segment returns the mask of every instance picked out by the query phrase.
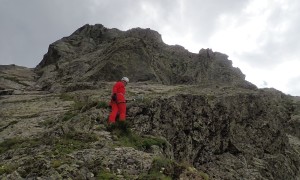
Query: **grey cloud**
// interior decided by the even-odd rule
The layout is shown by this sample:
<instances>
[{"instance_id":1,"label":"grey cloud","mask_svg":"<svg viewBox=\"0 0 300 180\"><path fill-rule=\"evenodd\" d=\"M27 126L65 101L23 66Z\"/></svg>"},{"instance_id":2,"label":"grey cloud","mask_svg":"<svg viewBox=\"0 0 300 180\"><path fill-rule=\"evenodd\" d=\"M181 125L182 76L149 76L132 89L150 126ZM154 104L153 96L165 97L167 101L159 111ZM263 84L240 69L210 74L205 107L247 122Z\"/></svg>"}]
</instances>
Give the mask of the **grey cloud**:
<instances>
[{"instance_id":1,"label":"grey cloud","mask_svg":"<svg viewBox=\"0 0 300 180\"><path fill-rule=\"evenodd\" d=\"M198 41L205 41L210 34L214 31L215 18L224 12L231 13L241 10L247 1L232 0L229 4L226 0L218 1L195 1L167 0L163 1L157 0L121 0L112 0L108 1L100 0L88 0L84 1L78 0L54 0L50 1L32 0L28 1L18 0L2 0L0 11L1 32L0 37L2 40L0 43L0 64L9 64L13 63L30 67L34 67L40 61L47 50L48 45L64 36L68 36L78 28L87 23L93 24L100 23L107 27L113 27L124 30L139 26L149 27L159 32L166 26L170 27L179 36L188 32L194 35L194 39ZM157 16L145 13L141 7L145 4L153 8Z\"/></svg>"},{"instance_id":2,"label":"grey cloud","mask_svg":"<svg viewBox=\"0 0 300 180\"><path fill-rule=\"evenodd\" d=\"M184 19L186 27L189 27L191 31L194 35L194 39L201 42L206 42L211 35L218 29L216 29L219 17L225 14L229 14L238 15L245 7L248 3L248 0L241 1L239 0L233 0L229 1L225 0L200 1L195 0L191 1L185 1L186 5Z\"/></svg>"},{"instance_id":3,"label":"grey cloud","mask_svg":"<svg viewBox=\"0 0 300 180\"><path fill-rule=\"evenodd\" d=\"M8 0L1 1L0 12L1 31L0 36L1 39L0 44L0 64L12 64L12 63L29 67L34 67L40 61L47 50L49 44L67 35L84 24L86 17L81 16L82 12L88 9L89 6L87 2L83 3L83 1L76 0L71 3L64 1L47 1L33 0L29 1L15 0L14 1Z\"/></svg>"},{"instance_id":4,"label":"grey cloud","mask_svg":"<svg viewBox=\"0 0 300 180\"><path fill-rule=\"evenodd\" d=\"M300 36L299 32L300 25L294 22L300 22L300 14L298 9L300 8L300 3L295 1L287 3L293 8L286 10L279 6L273 9L270 9L271 12L269 17L265 23L266 23L267 28L261 35L258 42L259 42L263 45L258 44L256 52L244 53L241 57L240 55L240 60L247 62L250 65L254 67L271 68L278 65L282 61L291 59L295 56L299 57L300 55L299 48L300 50ZM240 21L245 21L247 17L245 17L240 19Z\"/></svg>"}]
</instances>

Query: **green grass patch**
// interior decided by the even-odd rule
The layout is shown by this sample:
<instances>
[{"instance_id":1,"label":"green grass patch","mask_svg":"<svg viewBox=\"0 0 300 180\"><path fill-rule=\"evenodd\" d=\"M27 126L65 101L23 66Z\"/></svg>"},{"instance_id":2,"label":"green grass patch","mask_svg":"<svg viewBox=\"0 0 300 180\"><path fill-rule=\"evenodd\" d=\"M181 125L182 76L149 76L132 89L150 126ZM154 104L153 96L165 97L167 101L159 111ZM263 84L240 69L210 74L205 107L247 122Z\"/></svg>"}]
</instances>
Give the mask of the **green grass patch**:
<instances>
[{"instance_id":1,"label":"green grass patch","mask_svg":"<svg viewBox=\"0 0 300 180\"><path fill-rule=\"evenodd\" d=\"M76 101L74 105L74 109L77 110L79 110L81 112L87 112L85 111L89 110L94 107L97 109L101 109L108 108L109 106L107 102L102 101L98 102L96 101L86 102L82 102Z\"/></svg>"},{"instance_id":2,"label":"green grass patch","mask_svg":"<svg viewBox=\"0 0 300 180\"><path fill-rule=\"evenodd\" d=\"M55 159L56 160L52 160L51 163L51 167L56 168L60 167L62 164L65 164L65 162L61 160Z\"/></svg>"},{"instance_id":3,"label":"green grass patch","mask_svg":"<svg viewBox=\"0 0 300 180\"><path fill-rule=\"evenodd\" d=\"M58 156L58 158L54 159L52 159L50 165L51 163L51 167L56 168L57 168L64 164L70 164L75 161L69 157L63 156Z\"/></svg>"},{"instance_id":4,"label":"green grass patch","mask_svg":"<svg viewBox=\"0 0 300 180\"><path fill-rule=\"evenodd\" d=\"M74 97L69 94L65 93L63 93L59 95L59 98L65 101L74 101Z\"/></svg>"},{"instance_id":5,"label":"green grass patch","mask_svg":"<svg viewBox=\"0 0 300 180\"><path fill-rule=\"evenodd\" d=\"M172 178L163 174L164 173L158 172L152 172L148 174L143 174L138 178L141 180L172 180Z\"/></svg>"},{"instance_id":6,"label":"green grass patch","mask_svg":"<svg viewBox=\"0 0 300 180\"><path fill-rule=\"evenodd\" d=\"M1 144L0 142L0 154L1 154L9 150L10 149L15 149L19 147L19 145L24 141L18 138L13 138L11 139L4 140Z\"/></svg>"},{"instance_id":7,"label":"green grass patch","mask_svg":"<svg viewBox=\"0 0 300 180\"><path fill-rule=\"evenodd\" d=\"M209 180L209 175L201 171L199 172L198 172L201 177L203 177L204 180Z\"/></svg>"},{"instance_id":8,"label":"green grass patch","mask_svg":"<svg viewBox=\"0 0 300 180\"><path fill-rule=\"evenodd\" d=\"M165 174L165 171L169 171L170 173L170 169L173 169L175 162L169 159L162 157L158 157L153 160L151 168L147 174L142 174L139 179L146 180L171 180L172 178L171 176L172 172L169 174Z\"/></svg>"},{"instance_id":9,"label":"green grass patch","mask_svg":"<svg viewBox=\"0 0 300 180\"><path fill-rule=\"evenodd\" d=\"M11 149L15 149L31 147L35 147L41 144L41 141L36 139L28 139L14 138L10 138L12 139L7 139L0 143L0 154L4 153Z\"/></svg>"},{"instance_id":10,"label":"green grass patch","mask_svg":"<svg viewBox=\"0 0 300 180\"><path fill-rule=\"evenodd\" d=\"M116 175L112 173L107 170L103 169L101 169L98 173L96 177L98 180L115 180L119 179Z\"/></svg>"},{"instance_id":11,"label":"green grass patch","mask_svg":"<svg viewBox=\"0 0 300 180\"><path fill-rule=\"evenodd\" d=\"M152 147L150 146L156 145L162 148L166 146L166 141L162 139L155 137L145 136L139 135L133 132L127 127L127 129L125 130L119 127L115 127L117 128L113 130L113 134L117 135L119 144L120 146L131 147L135 148L139 150L146 151L150 149Z\"/></svg>"},{"instance_id":12,"label":"green grass patch","mask_svg":"<svg viewBox=\"0 0 300 180\"><path fill-rule=\"evenodd\" d=\"M0 175L6 174L10 174L11 173L17 168L11 165L0 165Z\"/></svg>"},{"instance_id":13,"label":"green grass patch","mask_svg":"<svg viewBox=\"0 0 300 180\"><path fill-rule=\"evenodd\" d=\"M67 121L77 115L77 112L73 111L69 111L65 113L62 119L63 122Z\"/></svg>"},{"instance_id":14,"label":"green grass patch","mask_svg":"<svg viewBox=\"0 0 300 180\"><path fill-rule=\"evenodd\" d=\"M109 107L109 104L107 102L101 101L97 104L96 108L99 109L104 109Z\"/></svg>"},{"instance_id":15,"label":"green grass patch","mask_svg":"<svg viewBox=\"0 0 300 180\"><path fill-rule=\"evenodd\" d=\"M97 135L96 135L92 133L86 133L74 132L72 133L66 134L63 136L59 138L53 139L55 140L49 140L51 141L47 143L50 145L52 145L53 149L52 152L53 150L54 155L58 155L59 156L68 154L76 150L85 149L85 148L89 148L89 143L97 141L98 139Z\"/></svg>"}]
</instances>

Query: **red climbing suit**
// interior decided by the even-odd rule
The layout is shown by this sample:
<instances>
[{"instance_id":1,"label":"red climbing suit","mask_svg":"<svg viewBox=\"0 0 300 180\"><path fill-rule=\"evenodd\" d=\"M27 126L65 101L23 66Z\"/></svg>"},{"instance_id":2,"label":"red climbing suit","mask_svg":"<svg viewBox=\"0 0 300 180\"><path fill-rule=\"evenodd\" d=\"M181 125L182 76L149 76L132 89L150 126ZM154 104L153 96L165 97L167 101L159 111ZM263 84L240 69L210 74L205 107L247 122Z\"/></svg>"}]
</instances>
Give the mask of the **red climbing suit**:
<instances>
[{"instance_id":1,"label":"red climbing suit","mask_svg":"<svg viewBox=\"0 0 300 180\"><path fill-rule=\"evenodd\" d=\"M119 81L115 83L112 90L112 94L116 93L116 101L112 100L111 100L110 104L112 108L112 110L109 116L109 123L115 123L116 116L119 111L119 120L121 121L125 121L126 115L126 106L125 91L125 87L124 82L120 81Z\"/></svg>"}]
</instances>

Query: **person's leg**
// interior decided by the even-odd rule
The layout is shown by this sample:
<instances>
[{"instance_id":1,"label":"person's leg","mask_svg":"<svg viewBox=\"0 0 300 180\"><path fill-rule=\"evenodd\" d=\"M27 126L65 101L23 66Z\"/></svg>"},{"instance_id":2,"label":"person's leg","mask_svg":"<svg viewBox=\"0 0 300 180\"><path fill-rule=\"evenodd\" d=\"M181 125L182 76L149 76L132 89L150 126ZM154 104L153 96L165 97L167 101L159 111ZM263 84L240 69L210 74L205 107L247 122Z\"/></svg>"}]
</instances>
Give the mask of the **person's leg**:
<instances>
[{"instance_id":1,"label":"person's leg","mask_svg":"<svg viewBox=\"0 0 300 180\"><path fill-rule=\"evenodd\" d=\"M108 123L115 123L116 116L118 112L119 109L117 104L115 103L111 103L112 110L109 116L109 120Z\"/></svg>"},{"instance_id":2,"label":"person's leg","mask_svg":"<svg viewBox=\"0 0 300 180\"><path fill-rule=\"evenodd\" d=\"M120 103L118 104L119 116L119 120L121 121L125 121L126 117L126 103Z\"/></svg>"}]
</instances>

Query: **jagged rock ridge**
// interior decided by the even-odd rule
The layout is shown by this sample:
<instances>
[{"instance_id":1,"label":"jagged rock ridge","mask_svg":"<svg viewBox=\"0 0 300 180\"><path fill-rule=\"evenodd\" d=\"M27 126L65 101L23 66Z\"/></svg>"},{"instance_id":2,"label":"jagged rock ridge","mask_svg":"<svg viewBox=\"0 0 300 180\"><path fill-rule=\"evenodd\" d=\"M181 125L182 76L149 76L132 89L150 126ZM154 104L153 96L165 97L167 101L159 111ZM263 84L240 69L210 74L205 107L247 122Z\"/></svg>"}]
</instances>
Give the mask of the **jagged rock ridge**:
<instances>
[{"instance_id":1,"label":"jagged rock ridge","mask_svg":"<svg viewBox=\"0 0 300 180\"><path fill-rule=\"evenodd\" d=\"M214 52L210 49L201 49L198 54L191 53L182 47L177 45L173 46L166 45L162 40L161 36L158 32L148 29L135 28L127 31L121 31L117 29L108 29L102 25L98 24L96 25L85 25L77 30L68 37L65 37L51 44L43 59L35 69L42 76L38 81L44 89L59 89L59 85L71 82L91 82L95 83L101 81L113 81L117 80L124 75L128 76L132 82L151 81L169 85L174 84L232 84L254 88L254 85L245 81L245 77L239 69L232 67L232 63L225 54Z\"/></svg>"}]
</instances>

